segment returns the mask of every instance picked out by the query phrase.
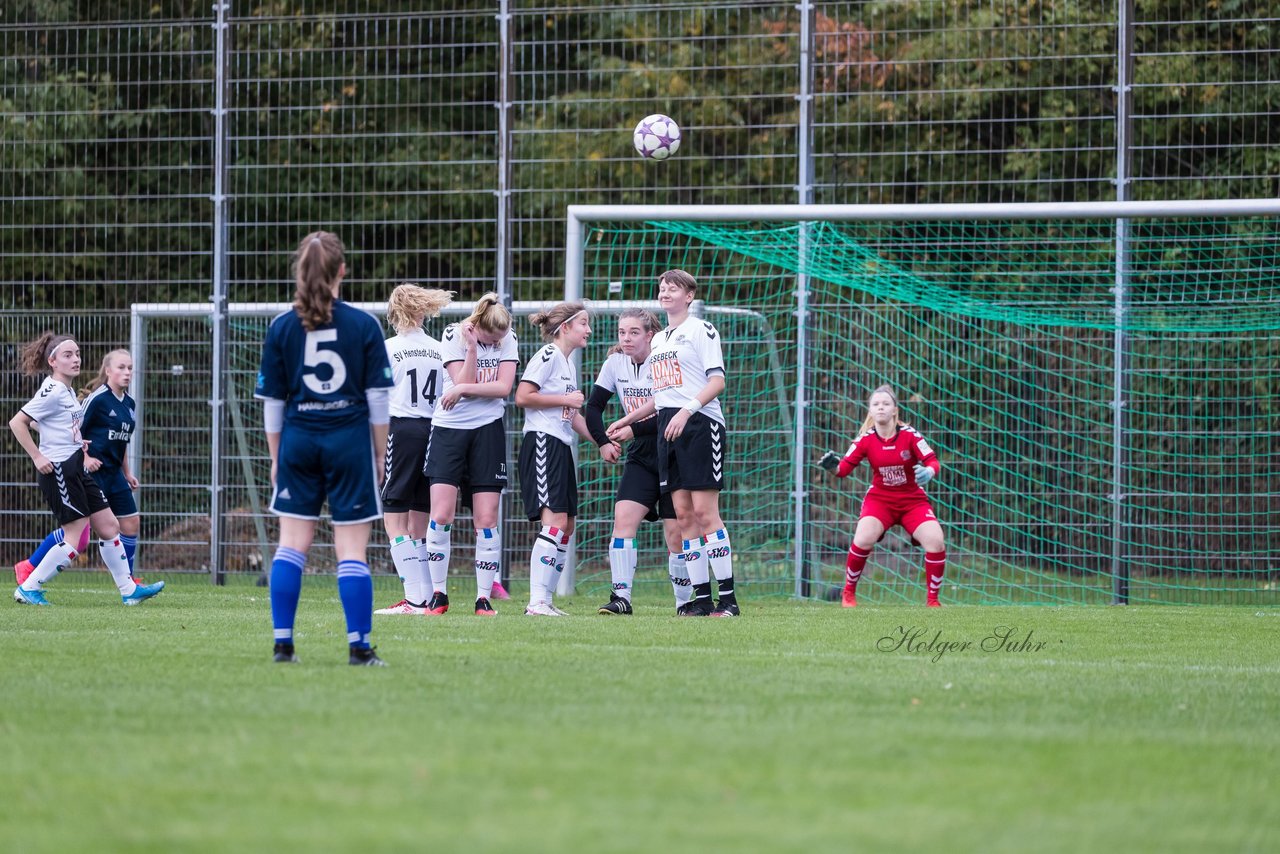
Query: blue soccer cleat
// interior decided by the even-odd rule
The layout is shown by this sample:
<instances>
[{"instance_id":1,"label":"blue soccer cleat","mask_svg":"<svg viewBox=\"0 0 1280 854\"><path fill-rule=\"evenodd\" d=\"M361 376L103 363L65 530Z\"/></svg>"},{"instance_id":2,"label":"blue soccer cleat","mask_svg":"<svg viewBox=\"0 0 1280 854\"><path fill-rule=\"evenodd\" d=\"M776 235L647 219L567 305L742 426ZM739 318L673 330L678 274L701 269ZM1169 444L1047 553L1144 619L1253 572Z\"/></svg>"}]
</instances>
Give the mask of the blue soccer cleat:
<instances>
[{"instance_id":1,"label":"blue soccer cleat","mask_svg":"<svg viewBox=\"0 0 1280 854\"><path fill-rule=\"evenodd\" d=\"M52 604L47 599L43 591L38 589L33 591L23 589L22 587L17 587L14 592L14 602L21 604L44 606L49 606Z\"/></svg>"},{"instance_id":2,"label":"blue soccer cleat","mask_svg":"<svg viewBox=\"0 0 1280 854\"><path fill-rule=\"evenodd\" d=\"M133 606L153 597L159 593L165 588L165 581L160 581L155 583L146 585L138 584L134 592L128 595L122 595L123 604L127 606Z\"/></svg>"}]
</instances>

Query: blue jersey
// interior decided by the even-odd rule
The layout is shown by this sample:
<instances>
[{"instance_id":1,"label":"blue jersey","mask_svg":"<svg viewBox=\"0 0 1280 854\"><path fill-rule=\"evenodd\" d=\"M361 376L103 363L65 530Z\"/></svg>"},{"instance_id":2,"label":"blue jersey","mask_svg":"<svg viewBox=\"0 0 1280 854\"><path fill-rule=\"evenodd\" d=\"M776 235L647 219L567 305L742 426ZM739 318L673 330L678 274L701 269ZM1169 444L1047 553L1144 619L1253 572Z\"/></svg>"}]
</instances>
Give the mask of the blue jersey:
<instances>
[{"instance_id":1,"label":"blue jersey","mask_svg":"<svg viewBox=\"0 0 1280 854\"><path fill-rule=\"evenodd\" d=\"M135 401L126 393L120 399L104 384L93 391L83 402L82 438L89 443L88 454L101 461L103 469L119 469L123 466L128 444L136 428Z\"/></svg>"},{"instance_id":2,"label":"blue jersey","mask_svg":"<svg viewBox=\"0 0 1280 854\"><path fill-rule=\"evenodd\" d=\"M307 332L295 311L291 310L276 317L270 325L263 347L263 353L254 397L285 400L285 424L325 430L368 421L366 393L368 389L394 386L380 325L372 316L340 300L334 303L331 323Z\"/></svg>"}]
</instances>

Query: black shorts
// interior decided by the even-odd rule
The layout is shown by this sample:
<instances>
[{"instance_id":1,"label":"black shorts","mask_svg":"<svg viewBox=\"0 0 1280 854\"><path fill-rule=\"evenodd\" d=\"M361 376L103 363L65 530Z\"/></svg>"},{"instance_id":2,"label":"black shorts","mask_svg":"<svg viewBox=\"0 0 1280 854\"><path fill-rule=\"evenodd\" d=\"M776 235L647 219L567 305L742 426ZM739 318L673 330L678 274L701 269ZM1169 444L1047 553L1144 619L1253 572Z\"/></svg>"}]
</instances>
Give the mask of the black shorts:
<instances>
[{"instance_id":1,"label":"black shorts","mask_svg":"<svg viewBox=\"0 0 1280 854\"><path fill-rule=\"evenodd\" d=\"M430 511L430 484L423 470L426 453L431 434L431 420L427 418L393 417L390 422L384 466L385 480L381 495L384 512L404 513L413 510L425 512Z\"/></svg>"},{"instance_id":2,"label":"black shorts","mask_svg":"<svg viewBox=\"0 0 1280 854\"><path fill-rule=\"evenodd\" d=\"M665 429L679 409L664 408L658 411L658 465L661 489L665 494L677 490L721 490L725 488L723 466L727 448L725 426L700 412L690 416L681 435L673 442L668 442L664 436Z\"/></svg>"},{"instance_id":3,"label":"black shorts","mask_svg":"<svg viewBox=\"0 0 1280 854\"><path fill-rule=\"evenodd\" d=\"M90 516L100 510L109 509L109 502L99 486L84 469L83 452L77 451L62 463L53 463L52 473L38 473L38 485L59 525L65 525Z\"/></svg>"},{"instance_id":4,"label":"black shorts","mask_svg":"<svg viewBox=\"0 0 1280 854\"><path fill-rule=\"evenodd\" d=\"M574 518L577 514L577 495L576 472L571 448L555 437L539 432L524 433L519 459L520 486L527 517L531 521L540 520L543 508Z\"/></svg>"},{"instance_id":5,"label":"black shorts","mask_svg":"<svg viewBox=\"0 0 1280 854\"><path fill-rule=\"evenodd\" d=\"M463 505L469 507L471 494L481 492L502 492L507 483L506 442L505 430L501 418L477 428L461 429L433 425L425 457L423 470L432 486L439 483L455 486L461 493Z\"/></svg>"},{"instance_id":6,"label":"black shorts","mask_svg":"<svg viewBox=\"0 0 1280 854\"><path fill-rule=\"evenodd\" d=\"M631 501L649 508L645 518L649 521L660 519L676 519L674 505L670 494L661 492L656 462L652 454L637 454L634 443L628 454L619 483L615 501Z\"/></svg>"}]
</instances>

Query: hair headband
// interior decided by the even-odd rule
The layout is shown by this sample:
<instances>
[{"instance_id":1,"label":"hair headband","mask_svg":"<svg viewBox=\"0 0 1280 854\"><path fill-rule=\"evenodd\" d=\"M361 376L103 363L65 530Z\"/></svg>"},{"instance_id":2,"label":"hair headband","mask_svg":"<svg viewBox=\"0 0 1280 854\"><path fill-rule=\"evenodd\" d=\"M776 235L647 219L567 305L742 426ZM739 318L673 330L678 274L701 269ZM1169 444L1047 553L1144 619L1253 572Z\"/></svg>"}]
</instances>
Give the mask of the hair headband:
<instances>
[{"instance_id":1,"label":"hair headband","mask_svg":"<svg viewBox=\"0 0 1280 854\"><path fill-rule=\"evenodd\" d=\"M552 333L552 338L555 338L563 328L563 327L572 322L579 316L588 313L586 308L583 308L557 326L555 330Z\"/></svg>"}]
</instances>

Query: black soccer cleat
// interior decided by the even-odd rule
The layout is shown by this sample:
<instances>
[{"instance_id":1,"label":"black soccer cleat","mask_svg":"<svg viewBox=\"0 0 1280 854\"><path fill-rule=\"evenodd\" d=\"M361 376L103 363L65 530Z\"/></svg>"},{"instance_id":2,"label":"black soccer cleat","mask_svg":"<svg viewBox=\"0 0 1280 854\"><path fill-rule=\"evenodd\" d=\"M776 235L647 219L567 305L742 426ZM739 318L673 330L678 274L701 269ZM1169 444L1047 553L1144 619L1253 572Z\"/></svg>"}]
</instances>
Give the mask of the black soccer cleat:
<instances>
[{"instance_id":1,"label":"black soccer cleat","mask_svg":"<svg viewBox=\"0 0 1280 854\"><path fill-rule=\"evenodd\" d=\"M736 617L740 616L740 610L735 598L721 598L714 609L710 614L711 617Z\"/></svg>"},{"instance_id":2,"label":"black soccer cleat","mask_svg":"<svg viewBox=\"0 0 1280 854\"><path fill-rule=\"evenodd\" d=\"M300 661L295 652L294 644L290 643L277 642L274 646L273 653L273 661L276 663L297 663Z\"/></svg>"},{"instance_id":3,"label":"black soccer cleat","mask_svg":"<svg viewBox=\"0 0 1280 854\"><path fill-rule=\"evenodd\" d=\"M387 666L386 662L379 658L373 648L366 648L350 647L349 664L353 666L371 666L382 667Z\"/></svg>"},{"instance_id":4,"label":"black soccer cleat","mask_svg":"<svg viewBox=\"0 0 1280 854\"><path fill-rule=\"evenodd\" d=\"M612 592L609 602L599 608L597 613L608 615L629 615L633 614L632 602Z\"/></svg>"},{"instance_id":5,"label":"black soccer cleat","mask_svg":"<svg viewBox=\"0 0 1280 854\"><path fill-rule=\"evenodd\" d=\"M426 606L426 615L431 616L437 616L442 615L448 611L449 607L449 601L448 596L443 592L435 591Z\"/></svg>"},{"instance_id":6,"label":"black soccer cleat","mask_svg":"<svg viewBox=\"0 0 1280 854\"><path fill-rule=\"evenodd\" d=\"M713 610L712 602L710 598L696 598L677 609L677 616L684 617L707 617L711 615Z\"/></svg>"}]
</instances>

